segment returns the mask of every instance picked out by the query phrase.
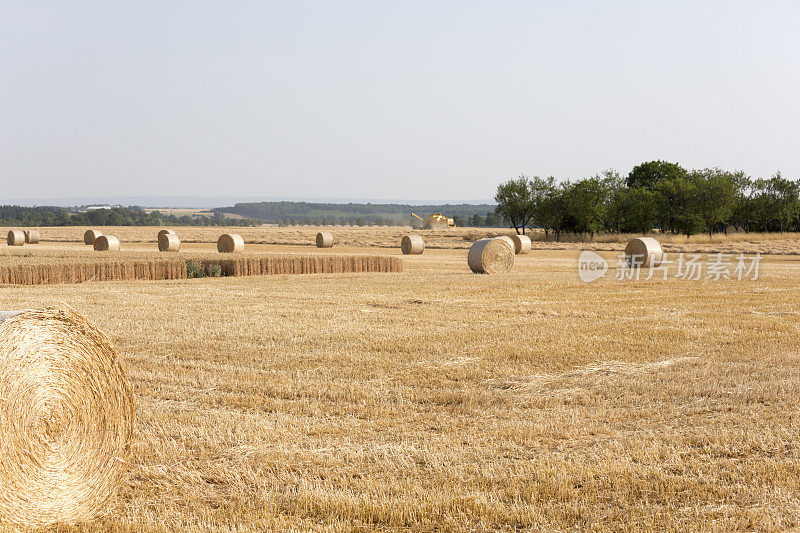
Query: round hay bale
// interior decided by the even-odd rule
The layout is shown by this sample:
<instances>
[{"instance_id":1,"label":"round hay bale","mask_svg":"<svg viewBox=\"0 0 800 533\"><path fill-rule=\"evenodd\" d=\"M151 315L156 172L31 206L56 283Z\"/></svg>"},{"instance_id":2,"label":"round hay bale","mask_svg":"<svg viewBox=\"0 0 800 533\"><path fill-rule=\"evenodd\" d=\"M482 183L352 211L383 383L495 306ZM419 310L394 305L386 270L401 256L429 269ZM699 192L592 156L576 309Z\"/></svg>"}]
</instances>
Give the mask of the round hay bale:
<instances>
[{"instance_id":1,"label":"round hay bale","mask_svg":"<svg viewBox=\"0 0 800 533\"><path fill-rule=\"evenodd\" d=\"M531 239L526 235L514 235L511 237L514 248L515 254L528 254L531 250Z\"/></svg>"},{"instance_id":2,"label":"round hay bale","mask_svg":"<svg viewBox=\"0 0 800 533\"><path fill-rule=\"evenodd\" d=\"M10 230L7 235L7 246L23 246L25 243L25 233L21 230Z\"/></svg>"},{"instance_id":3,"label":"round hay bale","mask_svg":"<svg viewBox=\"0 0 800 533\"><path fill-rule=\"evenodd\" d=\"M112 235L101 235L95 239L94 244L94 250L99 251L113 251L111 252L119 251L120 247L120 243L117 237Z\"/></svg>"},{"instance_id":4,"label":"round hay bale","mask_svg":"<svg viewBox=\"0 0 800 533\"><path fill-rule=\"evenodd\" d=\"M25 244L38 244L40 239L40 234L39 230L24 230L25 240Z\"/></svg>"},{"instance_id":5,"label":"round hay bale","mask_svg":"<svg viewBox=\"0 0 800 533\"><path fill-rule=\"evenodd\" d=\"M160 233L158 240L158 247L159 251L166 252L179 252L181 241L175 233Z\"/></svg>"},{"instance_id":6,"label":"round hay bale","mask_svg":"<svg viewBox=\"0 0 800 533\"><path fill-rule=\"evenodd\" d=\"M514 246L514 242L513 239L509 236L504 236L506 235L497 237L496 238L502 239L509 243L512 247L513 250Z\"/></svg>"},{"instance_id":7,"label":"round hay bale","mask_svg":"<svg viewBox=\"0 0 800 533\"><path fill-rule=\"evenodd\" d=\"M242 252L244 248L244 239L238 234L224 234L219 237L217 245L218 251L221 253L227 253Z\"/></svg>"},{"instance_id":8,"label":"round hay bale","mask_svg":"<svg viewBox=\"0 0 800 533\"><path fill-rule=\"evenodd\" d=\"M633 268L640 267L659 267L663 258L663 251L659 242L655 239L651 237L634 238L628 243L625 249L625 258L629 266Z\"/></svg>"},{"instance_id":9,"label":"round hay bale","mask_svg":"<svg viewBox=\"0 0 800 533\"><path fill-rule=\"evenodd\" d=\"M84 243L87 245L93 245L97 238L103 235L99 230L89 229L84 234Z\"/></svg>"},{"instance_id":10,"label":"round hay bale","mask_svg":"<svg viewBox=\"0 0 800 533\"><path fill-rule=\"evenodd\" d=\"M424 241L420 235L410 234L404 236L401 241L401 249L403 254L407 254L418 255L423 253L425 248Z\"/></svg>"},{"instance_id":11,"label":"round hay bale","mask_svg":"<svg viewBox=\"0 0 800 533\"><path fill-rule=\"evenodd\" d=\"M513 265L515 256L513 245L509 243L510 238L498 237L477 240L471 247L468 254L468 263L471 270L476 273L492 274L505 272L511 269Z\"/></svg>"},{"instance_id":12,"label":"round hay bale","mask_svg":"<svg viewBox=\"0 0 800 533\"><path fill-rule=\"evenodd\" d=\"M93 518L104 512L116 494L125 472L134 425L135 399L119 353L107 337L86 319L71 309L48 308L0 314L0 479L0 522L26 528L47 526L59 522L72 523Z\"/></svg>"},{"instance_id":13,"label":"round hay bale","mask_svg":"<svg viewBox=\"0 0 800 533\"><path fill-rule=\"evenodd\" d=\"M316 246L319 248L331 248L334 243L333 235L329 232L319 232L316 236Z\"/></svg>"},{"instance_id":14,"label":"round hay bale","mask_svg":"<svg viewBox=\"0 0 800 533\"><path fill-rule=\"evenodd\" d=\"M161 236L165 234L170 234L177 235L173 230L169 229L163 229L158 232L158 238L160 241Z\"/></svg>"}]
</instances>

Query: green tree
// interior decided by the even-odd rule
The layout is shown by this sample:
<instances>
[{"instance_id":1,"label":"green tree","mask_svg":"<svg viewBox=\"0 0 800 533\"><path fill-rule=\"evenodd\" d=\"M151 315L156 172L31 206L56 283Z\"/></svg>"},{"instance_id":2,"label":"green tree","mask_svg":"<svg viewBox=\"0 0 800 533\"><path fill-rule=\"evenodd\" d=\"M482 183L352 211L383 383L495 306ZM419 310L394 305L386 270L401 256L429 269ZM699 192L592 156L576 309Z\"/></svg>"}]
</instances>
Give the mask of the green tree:
<instances>
[{"instance_id":1,"label":"green tree","mask_svg":"<svg viewBox=\"0 0 800 533\"><path fill-rule=\"evenodd\" d=\"M517 233L525 234L526 227L529 227L534 214L534 207L531 195L530 180L525 176L521 176L515 179L511 179L498 185L496 194L494 199L497 204L495 214L514 228Z\"/></svg>"},{"instance_id":2,"label":"green tree","mask_svg":"<svg viewBox=\"0 0 800 533\"><path fill-rule=\"evenodd\" d=\"M631 188L638 188L642 187L652 189L660 183L677 178L686 177L689 173L677 163L671 163L659 160L642 163L632 169L627 178L627 185Z\"/></svg>"},{"instance_id":3,"label":"green tree","mask_svg":"<svg viewBox=\"0 0 800 533\"><path fill-rule=\"evenodd\" d=\"M656 223L657 217L656 194L651 190L643 188L633 188L621 187L611 192L608 207L606 213L607 226L612 232L625 233L646 233L652 230Z\"/></svg>"},{"instance_id":4,"label":"green tree","mask_svg":"<svg viewBox=\"0 0 800 533\"><path fill-rule=\"evenodd\" d=\"M552 180L552 189L549 189L542 200L539 212L539 222L544 229L547 238L549 232L553 232L556 242L560 241L561 233L565 226L565 222L568 213L567 208L567 200L572 184L568 181L564 182L556 186L553 178L549 178Z\"/></svg>"},{"instance_id":5,"label":"green tree","mask_svg":"<svg viewBox=\"0 0 800 533\"><path fill-rule=\"evenodd\" d=\"M660 228L690 236L700 231L701 221L696 213L694 199L696 192L695 182L687 176L681 176L659 182L654 189Z\"/></svg>"},{"instance_id":6,"label":"green tree","mask_svg":"<svg viewBox=\"0 0 800 533\"><path fill-rule=\"evenodd\" d=\"M753 202L753 211L754 223L761 231L766 232L770 230L770 224L774 219L774 214L776 210L775 200L769 186L769 181L760 177L753 182L754 195Z\"/></svg>"},{"instance_id":7,"label":"green tree","mask_svg":"<svg viewBox=\"0 0 800 533\"><path fill-rule=\"evenodd\" d=\"M756 191L753 180L743 172L739 171L734 174L735 185L736 189L733 210L730 219L731 224L738 230L747 232L751 231L751 226L755 218L755 195Z\"/></svg>"},{"instance_id":8,"label":"green tree","mask_svg":"<svg viewBox=\"0 0 800 533\"><path fill-rule=\"evenodd\" d=\"M797 220L800 209L800 200L798 197L799 191L797 182L783 178L779 171L768 182L768 188L773 199L774 211L775 218L777 219L779 231L782 231Z\"/></svg>"},{"instance_id":9,"label":"green tree","mask_svg":"<svg viewBox=\"0 0 800 533\"><path fill-rule=\"evenodd\" d=\"M531 221L531 225L541 227L545 232L546 239L552 229L548 219L549 211L549 199L555 194L556 190L555 178L551 176L547 178L541 178L535 175L530 181L529 186L533 208L533 213Z\"/></svg>"},{"instance_id":10,"label":"green tree","mask_svg":"<svg viewBox=\"0 0 800 533\"><path fill-rule=\"evenodd\" d=\"M713 168L691 172L690 178L693 183L694 189L693 200L689 206L693 209L700 224L711 236L714 230L727 224L734 211L736 203L736 180L732 173Z\"/></svg>"},{"instance_id":11,"label":"green tree","mask_svg":"<svg viewBox=\"0 0 800 533\"><path fill-rule=\"evenodd\" d=\"M602 229L604 220L607 200L607 188L600 175L575 182L564 191L567 215L564 228L579 234L588 233L593 234Z\"/></svg>"}]
</instances>

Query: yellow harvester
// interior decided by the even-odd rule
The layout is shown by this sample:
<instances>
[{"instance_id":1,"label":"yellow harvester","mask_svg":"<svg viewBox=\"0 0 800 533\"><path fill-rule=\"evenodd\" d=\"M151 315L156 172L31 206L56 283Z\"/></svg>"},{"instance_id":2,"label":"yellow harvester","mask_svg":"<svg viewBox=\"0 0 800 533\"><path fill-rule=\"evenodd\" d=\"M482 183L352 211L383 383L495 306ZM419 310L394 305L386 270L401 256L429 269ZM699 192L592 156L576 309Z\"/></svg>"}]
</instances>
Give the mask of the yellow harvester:
<instances>
[{"instance_id":1,"label":"yellow harvester","mask_svg":"<svg viewBox=\"0 0 800 533\"><path fill-rule=\"evenodd\" d=\"M420 220L423 224L423 229L445 230L456 226L455 225L454 220L441 214L431 214L425 217L424 219L413 213L410 214Z\"/></svg>"}]
</instances>

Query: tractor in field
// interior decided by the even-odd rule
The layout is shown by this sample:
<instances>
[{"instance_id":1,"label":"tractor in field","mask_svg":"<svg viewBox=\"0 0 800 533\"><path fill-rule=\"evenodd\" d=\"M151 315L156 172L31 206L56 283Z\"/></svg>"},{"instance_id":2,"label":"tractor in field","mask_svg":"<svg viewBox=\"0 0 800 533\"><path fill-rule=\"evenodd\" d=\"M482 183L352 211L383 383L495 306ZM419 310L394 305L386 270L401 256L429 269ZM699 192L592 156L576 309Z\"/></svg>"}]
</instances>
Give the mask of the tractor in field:
<instances>
[{"instance_id":1,"label":"tractor in field","mask_svg":"<svg viewBox=\"0 0 800 533\"><path fill-rule=\"evenodd\" d=\"M424 219L412 212L411 215L421 221L423 225L422 229L444 230L455 227L454 220L441 214L431 214L425 217Z\"/></svg>"}]
</instances>

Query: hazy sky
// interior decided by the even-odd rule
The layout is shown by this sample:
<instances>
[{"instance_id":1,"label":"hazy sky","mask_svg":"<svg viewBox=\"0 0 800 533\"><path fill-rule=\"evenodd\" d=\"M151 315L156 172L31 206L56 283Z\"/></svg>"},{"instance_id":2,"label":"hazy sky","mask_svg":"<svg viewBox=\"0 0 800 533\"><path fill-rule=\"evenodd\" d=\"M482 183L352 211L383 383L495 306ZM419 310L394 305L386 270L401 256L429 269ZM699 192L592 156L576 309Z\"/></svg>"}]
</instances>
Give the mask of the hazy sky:
<instances>
[{"instance_id":1,"label":"hazy sky","mask_svg":"<svg viewBox=\"0 0 800 533\"><path fill-rule=\"evenodd\" d=\"M637 162L661 158L693 167L721 166L764 177L780 169L786 177L800 178L800 1L441 1L219 2L0 1L0 193L7 198L128 195L343 197L383 199L474 200L491 198L499 180L525 173L578 179L612 167L626 174Z\"/></svg>"}]
</instances>

